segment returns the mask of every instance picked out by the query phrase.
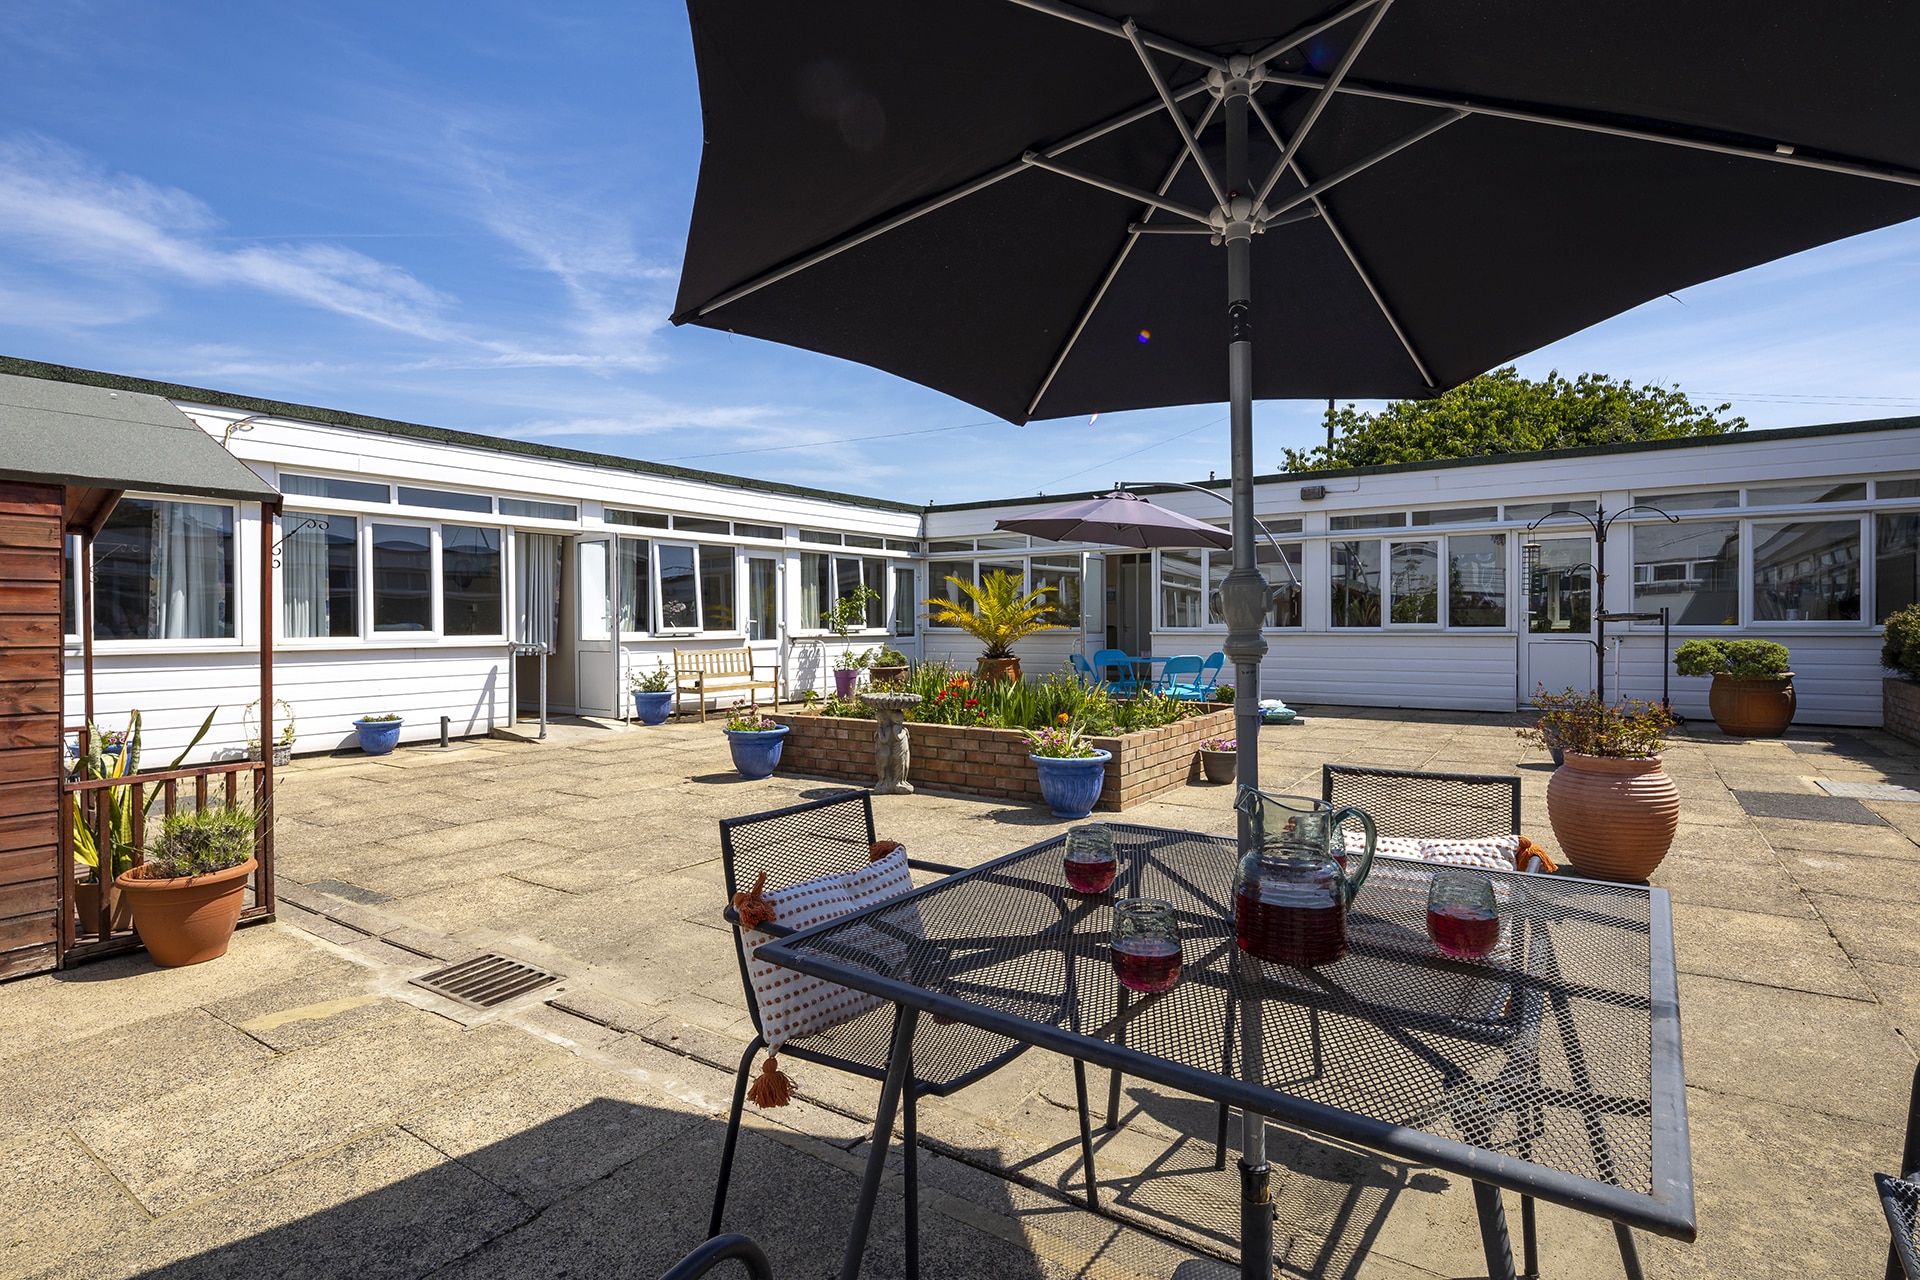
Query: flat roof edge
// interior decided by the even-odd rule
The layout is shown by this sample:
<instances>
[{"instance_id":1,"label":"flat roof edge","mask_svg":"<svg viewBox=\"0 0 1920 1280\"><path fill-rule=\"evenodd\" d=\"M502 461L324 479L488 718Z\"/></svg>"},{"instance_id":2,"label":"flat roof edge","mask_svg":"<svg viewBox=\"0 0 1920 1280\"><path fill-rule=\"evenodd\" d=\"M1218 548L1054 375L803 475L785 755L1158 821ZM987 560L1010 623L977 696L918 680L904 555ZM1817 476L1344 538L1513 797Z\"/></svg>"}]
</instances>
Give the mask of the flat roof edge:
<instances>
[{"instance_id":1,"label":"flat roof edge","mask_svg":"<svg viewBox=\"0 0 1920 1280\"><path fill-rule=\"evenodd\" d=\"M848 505L920 515L926 510L922 505L701 470L460 430L430 426L312 406L0 355L0 373L156 395L172 400L377 433L717 485L818 499Z\"/></svg>"},{"instance_id":2,"label":"flat roof edge","mask_svg":"<svg viewBox=\"0 0 1920 1280\"><path fill-rule=\"evenodd\" d=\"M1619 455L1677 449L1916 429L1920 429L1920 416L1912 416L1660 439L1400 463L1378 464L1293 473L1283 472L1254 476L1254 485L1324 480L1588 457ZM1030 505L1036 502L1066 502L1098 496L1110 490L1102 489L1050 495L932 504L925 508L927 514ZM1181 490L1172 484L1134 484L1128 489L1141 493L1175 493ZM1200 488L1229 489L1231 480L1219 479L1195 483Z\"/></svg>"}]
</instances>

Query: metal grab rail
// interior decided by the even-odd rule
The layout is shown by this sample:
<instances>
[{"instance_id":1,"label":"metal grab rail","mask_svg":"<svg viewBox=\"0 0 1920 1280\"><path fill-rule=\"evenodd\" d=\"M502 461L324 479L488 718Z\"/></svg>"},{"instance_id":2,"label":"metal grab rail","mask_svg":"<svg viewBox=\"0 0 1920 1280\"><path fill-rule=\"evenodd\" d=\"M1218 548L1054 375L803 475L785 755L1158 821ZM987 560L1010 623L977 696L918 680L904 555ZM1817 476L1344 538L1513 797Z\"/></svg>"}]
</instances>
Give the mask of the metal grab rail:
<instances>
[{"instance_id":1,"label":"metal grab rail","mask_svg":"<svg viewBox=\"0 0 1920 1280\"><path fill-rule=\"evenodd\" d=\"M708 1274L717 1265L730 1260L743 1262L752 1280L773 1280L772 1269L762 1250L751 1238L740 1234L728 1234L715 1237L702 1244L662 1276L660 1280L695 1280Z\"/></svg>"}]
</instances>

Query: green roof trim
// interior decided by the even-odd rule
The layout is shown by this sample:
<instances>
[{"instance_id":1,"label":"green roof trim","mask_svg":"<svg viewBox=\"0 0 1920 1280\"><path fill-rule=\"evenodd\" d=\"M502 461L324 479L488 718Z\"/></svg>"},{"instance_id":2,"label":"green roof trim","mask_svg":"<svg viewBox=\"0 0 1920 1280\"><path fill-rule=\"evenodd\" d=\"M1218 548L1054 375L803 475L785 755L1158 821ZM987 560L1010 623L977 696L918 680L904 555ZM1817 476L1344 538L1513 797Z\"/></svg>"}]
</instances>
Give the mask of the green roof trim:
<instances>
[{"instance_id":1,"label":"green roof trim","mask_svg":"<svg viewBox=\"0 0 1920 1280\"><path fill-rule=\"evenodd\" d=\"M235 394L185 385L83 369L0 355L0 372L25 377L153 395L168 399L416 439L763 492L770 492L917 515L926 509L921 505L656 463L619 456L538 444L480 433L440 428L294 403Z\"/></svg>"},{"instance_id":2,"label":"green roof trim","mask_svg":"<svg viewBox=\"0 0 1920 1280\"><path fill-rule=\"evenodd\" d=\"M1486 455L1462 458L1351 467L1296 473L1276 473L1254 477L1255 486L1289 482L1313 483L1331 479L1441 470L1543 460L1605 456L1744 443L1859 434L1920 428L1920 416L1734 432L1712 435ZM1065 502L1094 497L1111 490L1102 489L1074 493L928 505L928 513L1024 506L1043 500ZM1172 485L1129 484L1130 491L1145 494L1179 493L1180 489ZM1230 479L1196 483L1202 488L1229 489Z\"/></svg>"}]
</instances>

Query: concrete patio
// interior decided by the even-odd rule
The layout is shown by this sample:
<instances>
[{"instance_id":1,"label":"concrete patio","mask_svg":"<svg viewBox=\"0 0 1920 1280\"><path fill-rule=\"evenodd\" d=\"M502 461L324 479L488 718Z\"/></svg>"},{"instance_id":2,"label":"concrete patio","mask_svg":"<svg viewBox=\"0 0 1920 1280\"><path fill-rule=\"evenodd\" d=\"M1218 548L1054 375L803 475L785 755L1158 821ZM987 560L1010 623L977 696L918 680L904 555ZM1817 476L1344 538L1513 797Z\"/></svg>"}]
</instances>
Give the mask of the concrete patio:
<instances>
[{"instance_id":1,"label":"concrete patio","mask_svg":"<svg viewBox=\"0 0 1920 1280\"><path fill-rule=\"evenodd\" d=\"M540 744L502 741L297 761L279 784L280 923L242 932L224 961L170 972L131 957L0 988L0 1273L9 1276L656 1276L703 1236L733 1066L751 1032L724 923L716 819L839 791L838 783L736 779L716 724L638 729L576 721ZM1801 730L1787 740L1737 742L1695 723L1666 755L1683 797L1682 832L1655 880L1674 894L1700 1240L1691 1247L1641 1236L1650 1275L1880 1276L1886 1236L1868 1175L1896 1162L1920 1018L1920 804L1829 795L1815 780L1920 785L1920 751L1877 732ZM1098 1147L1106 1216L1075 1208L1080 1177L1071 1074L1064 1060L1035 1051L974 1089L923 1108L923 1271L929 1276L1229 1277L1233 1185L1211 1169L1211 1108L1130 1081L1125 1126ZM1289 1135L1274 1142L1284 1274L1381 1277L1483 1274L1468 1187L1460 1178ZM831 1273L845 1236L877 1088L796 1063L797 1104L749 1119L727 1221L764 1242L782 1279ZM1264 775L1271 789L1316 792L1322 761L1521 774L1527 834L1548 845L1545 757L1519 745L1504 717L1311 709L1306 723L1264 733ZM972 865L1067 826L1033 807L923 794L876 800L878 827L922 856ZM484 1014L407 984L409 978L487 949L563 974L561 982ZM1544 1274L1619 1275L1607 1226L1541 1206ZM1229 831L1228 789L1193 786L1126 813L1125 821ZM864 1275L901 1273L898 1185L883 1200Z\"/></svg>"}]
</instances>

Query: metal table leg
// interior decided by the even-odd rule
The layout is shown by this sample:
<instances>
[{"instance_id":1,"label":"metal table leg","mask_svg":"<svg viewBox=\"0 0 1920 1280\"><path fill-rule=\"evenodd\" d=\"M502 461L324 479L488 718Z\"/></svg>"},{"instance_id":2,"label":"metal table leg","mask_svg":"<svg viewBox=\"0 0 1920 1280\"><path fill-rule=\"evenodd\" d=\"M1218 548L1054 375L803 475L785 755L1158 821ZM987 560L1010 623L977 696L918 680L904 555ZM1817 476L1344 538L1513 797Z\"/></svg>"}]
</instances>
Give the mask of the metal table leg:
<instances>
[{"instance_id":1,"label":"metal table leg","mask_svg":"<svg viewBox=\"0 0 1920 1280\"><path fill-rule=\"evenodd\" d=\"M1473 1190L1487 1268L1490 1280L1516 1280L1511 1242L1507 1226L1502 1195L1499 1188L1475 1181Z\"/></svg>"},{"instance_id":2,"label":"metal table leg","mask_svg":"<svg viewBox=\"0 0 1920 1280\"><path fill-rule=\"evenodd\" d=\"M919 1011L905 1005L896 1008L896 1019L889 1056L889 1069L884 1081L871 1139L871 1147L839 1280L857 1280L876 1202L895 1115L910 1066L912 1044Z\"/></svg>"},{"instance_id":3,"label":"metal table leg","mask_svg":"<svg viewBox=\"0 0 1920 1280\"><path fill-rule=\"evenodd\" d=\"M1635 1240L1629 1227L1616 1221L1613 1226L1623 1263L1623 1268L1628 1280L1645 1280Z\"/></svg>"},{"instance_id":4,"label":"metal table leg","mask_svg":"<svg viewBox=\"0 0 1920 1280\"><path fill-rule=\"evenodd\" d=\"M1073 1065L1079 1113L1080 1135L1084 1169L1087 1182L1087 1200L1089 1211L1099 1212L1097 1182L1094 1171L1094 1157L1088 1108L1088 1090L1085 1065L1081 1060L1075 1058Z\"/></svg>"}]
</instances>

